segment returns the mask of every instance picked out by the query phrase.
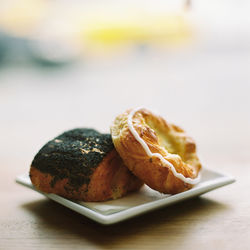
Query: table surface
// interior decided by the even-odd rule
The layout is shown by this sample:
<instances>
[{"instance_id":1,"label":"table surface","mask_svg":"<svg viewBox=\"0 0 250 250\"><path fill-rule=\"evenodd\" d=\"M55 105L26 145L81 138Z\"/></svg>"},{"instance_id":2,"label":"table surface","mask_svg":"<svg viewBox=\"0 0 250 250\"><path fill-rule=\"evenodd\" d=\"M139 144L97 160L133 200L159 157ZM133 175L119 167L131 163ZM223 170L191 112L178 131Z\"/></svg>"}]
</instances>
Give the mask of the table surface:
<instances>
[{"instance_id":1,"label":"table surface","mask_svg":"<svg viewBox=\"0 0 250 250\"><path fill-rule=\"evenodd\" d=\"M1 206L0 221L0 249L153 249L249 249L250 241L250 114L250 59L249 36L242 33L238 40L231 37L231 41L223 44L223 34L218 39L193 46L191 48L164 52L151 51L105 60L94 60L59 69L37 68L31 65L8 65L0 68L0 174L2 178L0 185ZM168 120L182 126L197 142L198 152L204 166L213 170L217 170L233 175L237 181L233 184L205 194L200 197L152 212L115 225L102 226L50 200L35 192L15 183L15 176L28 172L30 164L35 154L44 143L65 130L76 127L94 127L101 131L108 131L110 123L116 115L129 107L144 106L155 110Z\"/></svg>"}]
</instances>

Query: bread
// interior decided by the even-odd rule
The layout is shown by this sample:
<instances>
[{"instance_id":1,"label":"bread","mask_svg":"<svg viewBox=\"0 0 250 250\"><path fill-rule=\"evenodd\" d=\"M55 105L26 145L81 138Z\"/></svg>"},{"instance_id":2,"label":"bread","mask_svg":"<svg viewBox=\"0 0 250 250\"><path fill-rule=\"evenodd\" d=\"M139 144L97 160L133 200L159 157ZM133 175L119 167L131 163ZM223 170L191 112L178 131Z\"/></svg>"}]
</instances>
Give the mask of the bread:
<instances>
[{"instance_id":1,"label":"bread","mask_svg":"<svg viewBox=\"0 0 250 250\"><path fill-rule=\"evenodd\" d=\"M136 176L152 188L160 192L170 194L174 194L185 191L191 188L199 182L201 165L196 152L196 146L194 140L189 137L180 127L166 122L163 118L145 109L138 109L134 110L129 110L116 117L111 127L111 135L116 149L126 165Z\"/></svg>"},{"instance_id":2,"label":"bread","mask_svg":"<svg viewBox=\"0 0 250 250\"><path fill-rule=\"evenodd\" d=\"M102 134L92 129L80 128L72 130L66 132L45 144L37 154L32 162L30 169L30 178L34 186L39 190L46 193L54 193L73 200L90 201L103 201L111 199L115 199L124 196L126 193L137 190L142 186L143 182L133 175L124 164L114 147L110 134Z\"/></svg>"}]
</instances>

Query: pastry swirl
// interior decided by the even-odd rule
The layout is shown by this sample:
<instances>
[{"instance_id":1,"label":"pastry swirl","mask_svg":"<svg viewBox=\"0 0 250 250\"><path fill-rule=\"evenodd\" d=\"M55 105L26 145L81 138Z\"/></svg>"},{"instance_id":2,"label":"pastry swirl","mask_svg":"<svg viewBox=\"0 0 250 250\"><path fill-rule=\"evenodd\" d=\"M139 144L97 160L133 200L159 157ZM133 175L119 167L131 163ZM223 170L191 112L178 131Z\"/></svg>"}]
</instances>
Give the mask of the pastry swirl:
<instances>
[{"instance_id":1,"label":"pastry swirl","mask_svg":"<svg viewBox=\"0 0 250 250\"><path fill-rule=\"evenodd\" d=\"M151 112L145 109L128 110L116 118L111 128L112 139L116 149L129 169L139 178L152 188L163 193L174 194L190 189L193 185L199 183L201 165L196 153L196 146L194 141L179 127L175 125L167 123L162 117L155 115Z\"/></svg>"}]
</instances>

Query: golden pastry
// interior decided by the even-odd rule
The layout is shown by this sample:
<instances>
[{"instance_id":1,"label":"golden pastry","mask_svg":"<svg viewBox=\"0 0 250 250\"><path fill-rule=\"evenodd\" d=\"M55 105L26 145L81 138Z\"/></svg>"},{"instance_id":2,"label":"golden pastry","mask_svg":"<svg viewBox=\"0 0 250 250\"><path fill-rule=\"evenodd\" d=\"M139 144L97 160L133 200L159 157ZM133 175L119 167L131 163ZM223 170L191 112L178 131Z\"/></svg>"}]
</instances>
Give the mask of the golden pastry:
<instances>
[{"instance_id":1,"label":"golden pastry","mask_svg":"<svg viewBox=\"0 0 250 250\"><path fill-rule=\"evenodd\" d=\"M117 117L111 127L111 131L112 139L116 149L126 165L133 173L150 187L162 193L175 194L190 189L194 185L198 183L200 179L200 175L201 165L196 153L196 146L193 140L179 127L175 125L167 123L163 118L145 109L136 109L127 111Z\"/></svg>"}]
</instances>

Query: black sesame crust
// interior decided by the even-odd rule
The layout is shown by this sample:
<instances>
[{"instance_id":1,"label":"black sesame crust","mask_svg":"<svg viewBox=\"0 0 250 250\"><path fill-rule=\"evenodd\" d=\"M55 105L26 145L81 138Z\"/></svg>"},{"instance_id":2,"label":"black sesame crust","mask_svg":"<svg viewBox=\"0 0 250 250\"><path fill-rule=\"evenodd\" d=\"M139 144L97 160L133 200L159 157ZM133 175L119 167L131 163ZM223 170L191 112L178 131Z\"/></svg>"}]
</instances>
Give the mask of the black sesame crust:
<instances>
[{"instance_id":1,"label":"black sesame crust","mask_svg":"<svg viewBox=\"0 0 250 250\"><path fill-rule=\"evenodd\" d=\"M93 129L83 128L78 128L68 131L67 131L45 144L37 154L32 162L31 166L37 169L43 173L47 173L54 177L50 184L52 188L57 181L68 177L68 189L79 189L84 184L88 184L91 176L103 159L114 147L110 134L102 134Z\"/></svg>"}]
</instances>

